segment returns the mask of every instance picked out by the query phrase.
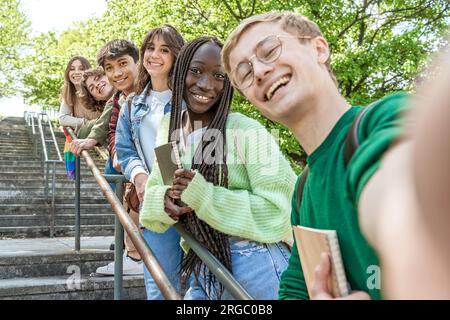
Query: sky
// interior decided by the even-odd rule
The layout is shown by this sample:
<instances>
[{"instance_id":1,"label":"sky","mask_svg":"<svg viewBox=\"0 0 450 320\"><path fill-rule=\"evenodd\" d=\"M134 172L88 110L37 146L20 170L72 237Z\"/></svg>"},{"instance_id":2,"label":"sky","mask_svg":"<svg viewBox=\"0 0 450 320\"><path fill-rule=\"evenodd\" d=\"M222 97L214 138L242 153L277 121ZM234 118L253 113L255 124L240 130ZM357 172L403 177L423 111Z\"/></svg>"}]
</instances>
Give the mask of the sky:
<instances>
[{"instance_id":1,"label":"sky","mask_svg":"<svg viewBox=\"0 0 450 320\"><path fill-rule=\"evenodd\" d=\"M21 0L21 11L28 16L29 21L31 22L32 34L34 36L44 32L53 31L60 32L70 27L75 22L89 19L93 17L98 17L102 15L106 9L106 0ZM22 97L0 98L0 115L7 116L23 116L23 112L28 109L36 110L36 107L32 108L23 104Z\"/></svg>"}]
</instances>

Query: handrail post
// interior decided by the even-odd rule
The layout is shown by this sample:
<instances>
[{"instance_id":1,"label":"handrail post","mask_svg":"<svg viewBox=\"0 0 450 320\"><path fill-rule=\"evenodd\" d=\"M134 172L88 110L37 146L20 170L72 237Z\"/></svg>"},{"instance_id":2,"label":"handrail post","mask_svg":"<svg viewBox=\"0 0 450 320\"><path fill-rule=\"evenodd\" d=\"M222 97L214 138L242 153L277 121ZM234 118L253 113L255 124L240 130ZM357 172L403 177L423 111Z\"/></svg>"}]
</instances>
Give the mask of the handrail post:
<instances>
[{"instance_id":1,"label":"handrail post","mask_svg":"<svg viewBox=\"0 0 450 320\"><path fill-rule=\"evenodd\" d=\"M80 252L81 225L80 227L81 222L80 209L80 187L81 183L80 172L80 157L76 155L75 168L75 175L76 179L75 180L75 250Z\"/></svg>"},{"instance_id":2,"label":"handrail post","mask_svg":"<svg viewBox=\"0 0 450 320\"><path fill-rule=\"evenodd\" d=\"M124 230L122 225L117 215L115 215L115 237L114 272L114 300L121 300L122 296L123 284L123 250L124 234ZM119 200L123 199L123 185L121 181L117 179L116 184L116 195Z\"/></svg>"},{"instance_id":3,"label":"handrail post","mask_svg":"<svg viewBox=\"0 0 450 320\"><path fill-rule=\"evenodd\" d=\"M56 220L55 214L56 216L55 209L55 194L56 174L56 162L53 162L52 177L52 192L51 209L50 228L50 237L54 237L55 235L55 218Z\"/></svg>"},{"instance_id":4,"label":"handrail post","mask_svg":"<svg viewBox=\"0 0 450 320\"><path fill-rule=\"evenodd\" d=\"M48 202L48 185L47 181L48 177L47 164L45 160L43 155L41 155L41 162L43 167L44 183L44 193L46 201L47 204Z\"/></svg>"},{"instance_id":5,"label":"handrail post","mask_svg":"<svg viewBox=\"0 0 450 320\"><path fill-rule=\"evenodd\" d=\"M49 164L46 160L45 162L45 171L46 169L45 178L45 192L46 202L49 203L49 189L48 185L49 181Z\"/></svg>"},{"instance_id":6,"label":"handrail post","mask_svg":"<svg viewBox=\"0 0 450 320\"><path fill-rule=\"evenodd\" d=\"M40 153L42 174L44 186L44 195L47 204L51 203L50 214L48 224L50 237L55 237L55 226L56 216L55 207L56 185L56 163L64 163L59 151L58 145L53 131L51 125L48 115L43 113L30 112L26 111L25 114L25 119L29 127L29 132L33 141L33 154L36 158L39 154L37 146L41 145L42 149ZM58 160L53 160L49 159L52 154L51 150L51 146L45 138L45 124L44 117L46 117L52 137L54 145L56 149L56 153L58 156ZM52 181L51 191L49 185L50 181L49 172L50 168L52 171ZM50 163L54 163L52 169L50 167ZM50 198L49 192L51 192L51 201ZM35 125L37 126L37 130L35 129Z\"/></svg>"},{"instance_id":7,"label":"handrail post","mask_svg":"<svg viewBox=\"0 0 450 320\"><path fill-rule=\"evenodd\" d=\"M33 133L32 138L33 136L34 150L34 154L37 158L38 154L38 140L34 132L34 128L33 131Z\"/></svg>"}]
</instances>

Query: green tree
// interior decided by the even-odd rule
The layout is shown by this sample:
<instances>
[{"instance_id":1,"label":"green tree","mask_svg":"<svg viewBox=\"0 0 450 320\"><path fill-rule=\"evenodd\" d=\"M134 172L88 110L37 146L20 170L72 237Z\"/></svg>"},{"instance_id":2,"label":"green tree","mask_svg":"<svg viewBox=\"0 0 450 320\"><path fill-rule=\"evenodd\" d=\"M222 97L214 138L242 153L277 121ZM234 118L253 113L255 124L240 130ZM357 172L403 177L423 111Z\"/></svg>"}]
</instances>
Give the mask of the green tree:
<instances>
[{"instance_id":1,"label":"green tree","mask_svg":"<svg viewBox=\"0 0 450 320\"><path fill-rule=\"evenodd\" d=\"M430 53L437 50L450 24L450 2L445 0L265 0L109 0L105 15L75 25L58 36L49 33L35 39L34 53L24 81L28 89L26 98L47 107L56 108L65 65L72 55L85 55L94 65L96 52L107 41L117 38L128 38L139 46L148 30L164 23L172 24L189 40L202 35L213 35L224 41L242 19L262 12L287 10L305 15L318 23L329 43L332 51L332 66L337 75L341 92L352 104L366 104L394 91L412 91L416 80ZM265 118L241 96L236 92L232 109L258 120L270 130L279 129L279 140L282 149L291 161L295 171L300 171L305 161L305 155L292 134L282 126Z\"/></svg>"},{"instance_id":2,"label":"green tree","mask_svg":"<svg viewBox=\"0 0 450 320\"><path fill-rule=\"evenodd\" d=\"M24 15L19 11L19 0L0 0L1 13L0 14L0 97L9 96L13 94L18 89L20 82L20 76L23 65L22 53L24 52L29 44L28 36L30 24Z\"/></svg>"}]
</instances>

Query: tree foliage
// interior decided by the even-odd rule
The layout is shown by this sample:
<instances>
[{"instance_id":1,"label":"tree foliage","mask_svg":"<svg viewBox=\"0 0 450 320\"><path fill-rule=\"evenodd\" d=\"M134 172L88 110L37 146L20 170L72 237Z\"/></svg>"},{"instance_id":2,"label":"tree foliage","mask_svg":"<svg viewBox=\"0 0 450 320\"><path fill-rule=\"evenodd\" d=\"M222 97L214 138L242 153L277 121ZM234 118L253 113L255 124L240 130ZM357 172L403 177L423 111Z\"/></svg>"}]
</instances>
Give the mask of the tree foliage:
<instances>
[{"instance_id":1,"label":"tree foliage","mask_svg":"<svg viewBox=\"0 0 450 320\"><path fill-rule=\"evenodd\" d=\"M107 10L102 17L79 23L59 35L48 33L35 38L33 53L27 59L29 66L23 79L26 89L25 96L29 102L37 103L46 108L57 108L59 104L59 91L62 84L65 65L72 55L85 55L94 65L97 50L107 41L117 38L128 38L139 46L148 30L164 23L172 23L188 40L201 35L214 35L223 41L242 19L258 13L276 10L281 11L288 10L308 16L320 26L332 49L332 66L337 75L341 92L352 104L366 104L391 92L400 90L411 91L416 77L426 62L430 52L436 51L450 23L449 0L268 0L109 0ZM282 149L291 160L296 170L300 169L306 158L295 139L289 131L265 118L241 96L237 92L232 108L258 120L269 129L278 129Z\"/></svg>"},{"instance_id":2,"label":"tree foliage","mask_svg":"<svg viewBox=\"0 0 450 320\"><path fill-rule=\"evenodd\" d=\"M18 89L17 85L20 81L20 75L23 65L22 53L26 48L29 43L28 36L30 23L29 23L24 15L19 11L19 0L0 0L1 13L0 14L0 97L8 96L14 93L14 91Z\"/></svg>"}]
</instances>

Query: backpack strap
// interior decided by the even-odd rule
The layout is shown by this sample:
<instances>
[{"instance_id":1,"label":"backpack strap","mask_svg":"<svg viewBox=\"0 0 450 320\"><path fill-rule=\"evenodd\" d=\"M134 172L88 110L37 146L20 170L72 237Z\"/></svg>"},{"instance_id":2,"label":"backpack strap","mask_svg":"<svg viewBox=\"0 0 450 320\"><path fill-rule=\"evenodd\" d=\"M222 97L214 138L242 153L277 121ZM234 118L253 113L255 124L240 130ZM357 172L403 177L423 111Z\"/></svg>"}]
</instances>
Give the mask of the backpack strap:
<instances>
[{"instance_id":1,"label":"backpack strap","mask_svg":"<svg viewBox=\"0 0 450 320\"><path fill-rule=\"evenodd\" d=\"M302 200L303 192L307 177L309 173L309 168L307 164L304 168L304 169L300 176L297 188L296 199L297 206L298 210L299 213L300 211L300 209Z\"/></svg>"},{"instance_id":2,"label":"backpack strap","mask_svg":"<svg viewBox=\"0 0 450 320\"><path fill-rule=\"evenodd\" d=\"M352 157L356 151L360 144L358 136L359 127L361 120L370 108L377 104L378 100L369 105L358 112L353 121L351 126L348 131L346 137L344 144L344 166L347 167ZM308 176L309 170L308 166L306 165L299 179L296 196L296 200L298 212L300 212L301 202L302 202L303 190Z\"/></svg>"},{"instance_id":3,"label":"backpack strap","mask_svg":"<svg viewBox=\"0 0 450 320\"><path fill-rule=\"evenodd\" d=\"M376 102L366 107L359 111L353 121L351 126L348 131L346 137L344 144L344 166L347 167L353 155L356 151L360 144L358 136L359 128L361 120L369 109L373 106Z\"/></svg>"}]
</instances>

